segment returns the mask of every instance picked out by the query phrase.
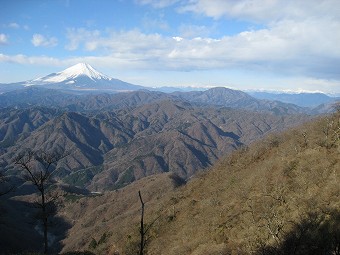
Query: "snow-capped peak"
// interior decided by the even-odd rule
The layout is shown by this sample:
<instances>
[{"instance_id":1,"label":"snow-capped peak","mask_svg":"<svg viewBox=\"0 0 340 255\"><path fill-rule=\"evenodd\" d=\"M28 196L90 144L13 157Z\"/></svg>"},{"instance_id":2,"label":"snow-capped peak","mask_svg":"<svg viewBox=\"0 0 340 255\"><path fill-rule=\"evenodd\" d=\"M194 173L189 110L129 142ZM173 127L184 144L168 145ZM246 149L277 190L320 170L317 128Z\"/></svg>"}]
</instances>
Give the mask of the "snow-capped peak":
<instances>
[{"instance_id":1,"label":"snow-capped peak","mask_svg":"<svg viewBox=\"0 0 340 255\"><path fill-rule=\"evenodd\" d=\"M34 80L35 81L43 82L56 83L72 80L78 77L85 76L91 79L92 80L109 80L113 79L101 73L93 68L93 67L86 63L79 63L66 69L60 72L53 74Z\"/></svg>"},{"instance_id":2,"label":"snow-capped peak","mask_svg":"<svg viewBox=\"0 0 340 255\"><path fill-rule=\"evenodd\" d=\"M93 67L86 63L79 63L66 69L60 73L69 77L75 77L83 75L87 76L92 79L110 79L110 78L96 70Z\"/></svg>"}]
</instances>

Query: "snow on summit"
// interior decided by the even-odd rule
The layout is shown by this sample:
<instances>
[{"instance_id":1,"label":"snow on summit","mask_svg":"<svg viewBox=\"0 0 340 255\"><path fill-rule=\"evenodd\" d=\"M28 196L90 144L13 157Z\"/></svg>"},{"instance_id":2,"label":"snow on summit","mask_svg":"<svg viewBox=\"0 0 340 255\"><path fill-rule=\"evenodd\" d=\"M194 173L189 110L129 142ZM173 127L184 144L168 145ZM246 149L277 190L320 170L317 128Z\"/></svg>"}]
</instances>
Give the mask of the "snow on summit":
<instances>
[{"instance_id":1,"label":"snow on summit","mask_svg":"<svg viewBox=\"0 0 340 255\"><path fill-rule=\"evenodd\" d=\"M36 79L25 81L21 83L24 87L34 86L38 86L50 89L54 89L78 91L97 91L113 92L115 93L121 91L132 91L142 89L144 89L144 87L137 85L132 84L116 79L110 77L105 75L94 68L88 64L84 63L79 63L60 72L52 73L46 76L41 77Z\"/></svg>"},{"instance_id":2,"label":"snow on summit","mask_svg":"<svg viewBox=\"0 0 340 255\"><path fill-rule=\"evenodd\" d=\"M39 82L56 83L68 81L75 79L79 77L84 77L84 76L91 79L92 80L111 80L113 79L101 73L93 68L93 67L86 63L79 63L75 65L68 68L63 71L33 80L35 82Z\"/></svg>"}]
</instances>

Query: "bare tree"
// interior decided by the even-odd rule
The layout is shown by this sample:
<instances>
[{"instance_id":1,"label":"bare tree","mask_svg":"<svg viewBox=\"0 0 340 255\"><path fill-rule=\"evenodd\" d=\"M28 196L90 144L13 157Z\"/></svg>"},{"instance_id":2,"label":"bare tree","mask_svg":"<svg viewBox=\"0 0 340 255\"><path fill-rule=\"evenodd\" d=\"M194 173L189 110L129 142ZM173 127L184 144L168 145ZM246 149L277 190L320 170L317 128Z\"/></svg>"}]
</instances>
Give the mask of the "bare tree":
<instances>
[{"instance_id":1,"label":"bare tree","mask_svg":"<svg viewBox=\"0 0 340 255\"><path fill-rule=\"evenodd\" d=\"M146 246L150 240L149 230L150 230L155 223L161 216L162 215L160 215L154 219L151 223L147 224L144 223L144 212L145 204L142 198L141 191L138 192L138 193L141 204L141 210L140 229L140 240L139 255L144 255Z\"/></svg>"},{"instance_id":2,"label":"bare tree","mask_svg":"<svg viewBox=\"0 0 340 255\"><path fill-rule=\"evenodd\" d=\"M68 154L55 151L51 153L46 152L42 151L33 151L29 150L15 157L15 164L19 166L25 173L25 179L33 184L38 190L40 194L40 200L36 202L37 207L41 210L41 218L43 226L44 234L44 253L47 254L48 252L48 222L49 216L51 216L54 205L55 196L48 195L46 191L49 186L52 182L53 177L53 173L55 172L57 163Z\"/></svg>"},{"instance_id":3,"label":"bare tree","mask_svg":"<svg viewBox=\"0 0 340 255\"><path fill-rule=\"evenodd\" d=\"M141 191L138 192L141 204L141 212L140 229L140 248L139 255L143 255L144 254L145 242L145 236L146 232L144 230L144 208L145 204L144 203L141 195Z\"/></svg>"},{"instance_id":4,"label":"bare tree","mask_svg":"<svg viewBox=\"0 0 340 255\"><path fill-rule=\"evenodd\" d=\"M12 185L8 185L8 181L6 177L1 173L0 174L0 196L6 195L7 194L14 190L14 186Z\"/></svg>"}]
</instances>

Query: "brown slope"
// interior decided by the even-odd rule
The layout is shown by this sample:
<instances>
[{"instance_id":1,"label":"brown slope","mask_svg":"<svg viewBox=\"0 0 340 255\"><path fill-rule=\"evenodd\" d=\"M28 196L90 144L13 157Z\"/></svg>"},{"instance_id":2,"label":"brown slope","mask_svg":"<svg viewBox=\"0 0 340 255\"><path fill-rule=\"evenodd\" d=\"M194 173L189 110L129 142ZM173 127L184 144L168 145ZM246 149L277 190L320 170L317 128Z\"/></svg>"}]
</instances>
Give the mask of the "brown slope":
<instances>
[{"instance_id":1,"label":"brown slope","mask_svg":"<svg viewBox=\"0 0 340 255\"><path fill-rule=\"evenodd\" d=\"M18 109L10 108L0 109L0 147L7 147L13 145L21 137L27 135L53 118L60 114L57 110L39 107L34 107L27 109Z\"/></svg>"},{"instance_id":2,"label":"brown slope","mask_svg":"<svg viewBox=\"0 0 340 255\"><path fill-rule=\"evenodd\" d=\"M140 106L131 110L126 109L113 112L104 112L92 117L70 112L62 115L46 123L27 137L20 139L17 145L9 149L7 154L2 157L9 164L14 155L27 148L49 150L61 148L72 153L59 165L61 169L60 174L62 178L69 174L65 180L69 183L97 190L113 189L121 187L131 182L152 174L164 172L174 172L183 178L190 178L194 173L211 165L219 158L235 149L242 144L247 144L262 137L269 132L281 130L306 118L305 116L283 116L279 117L271 114L264 114L220 108L194 107L188 103L170 100L164 100Z\"/></svg>"},{"instance_id":3,"label":"brown slope","mask_svg":"<svg viewBox=\"0 0 340 255\"><path fill-rule=\"evenodd\" d=\"M158 235L157 241L153 242L154 246L150 247L150 254L208 254L216 254L229 251L249 253L260 250L262 246L276 248L267 254L277 254L284 245L290 234L299 236L304 235L318 235L310 244L322 241L325 234L327 239L339 234L339 219L337 215L340 211L339 197L340 191L337 181L340 176L339 148L340 144L336 137L326 139L323 131L327 125L327 119L298 129L280 136L274 136L260 143L255 144L247 150L233 155L216 165L214 169L204 176L193 181L184 189L172 196L178 198L178 202L174 203L177 209L176 220L169 224L165 223ZM318 224L315 230L328 222L331 218L330 229L323 232L307 233L314 230L303 224ZM302 241L286 248L291 249L303 247ZM306 228L301 232L290 232L296 228ZM334 132L339 128L338 124L332 127ZM303 133L309 136L305 144ZM319 250L308 254L322 254ZM284 254L293 254L291 250ZM307 253L300 250L300 255ZM168 207L172 204L170 198Z\"/></svg>"},{"instance_id":4,"label":"brown slope","mask_svg":"<svg viewBox=\"0 0 340 255\"><path fill-rule=\"evenodd\" d=\"M138 248L139 201L137 195L138 190L142 190L146 204L146 222L149 223L158 218L149 234L152 238L148 246L148 254L251 254L328 254L332 254L338 247L340 221L339 217L340 207L339 199L340 192L338 181L340 174L340 146L337 134L340 123L338 116L332 120L322 119L277 136L272 136L263 141L251 145L248 149L239 151L221 161L205 174L191 180L187 185L176 190L166 189L164 182L155 183L160 177L151 177L132 184L118 192L110 192L94 199L85 198L66 206L62 214L74 223L64 242L64 251L79 249L88 249L92 238L99 240L104 233L109 234L109 238L92 250L98 254L133 254L133 250ZM323 130L327 129L331 135L326 136ZM149 184L152 179L154 186Z\"/></svg>"},{"instance_id":5,"label":"brown slope","mask_svg":"<svg viewBox=\"0 0 340 255\"><path fill-rule=\"evenodd\" d=\"M126 142L131 135L124 130L118 123L112 123L92 118L76 113L69 112L62 115L49 121L26 137L18 141L18 144L8 149L8 153L4 155L5 160L10 163L12 158L17 154L28 149L35 150L40 150L51 151L61 148L70 154L63 160L62 165L64 168L73 171L81 168L99 165L103 163L103 154L114 147Z\"/></svg>"},{"instance_id":6,"label":"brown slope","mask_svg":"<svg viewBox=\"0 0 340 255\"><path fill-rule=\"evenodd\" d=\"M87 249L88 245L92 238L99 240L104 233L111 235L123 242L129 238L128 236L138 220L140 206L139 205L138 191L141 190L143 199L151 205L151 203L156 207L164 198L170 192L174 190L184 183L178 177L171 173L165 173L157 175L150 176L136 182L119 190L102 194L97 196L93 199L89 199L85 197L79 197L74 201L68 201L65 205L65 209L61 213L66 221L72 222L74 227L68 232L68 236L72 238L63 241L64 250L83 250ZM112 254L119 247L115 244L104 250L102 254ZM114 223L113 229L107 228L107 222ZM97 226L97 221L100 217L100 222Z\"/></svg>"},{"instance_id":7,"label":"brown slope","mask_svg":"<svg viewBox=\"0 0 340 255\"><path fill-rule=\"evenodd\" d=\"M120 187L130 182L152 174L171 171L185 179L189 178L195 173L211 165L219 158L234 150L240 145L249 143L262 137L269 132L279 131L304 119L304 116L279 117L272 115L226 109L192 107L186 103L173 101L163 101L149 105L145 105L133 110L122 123L129 123L130 127L135 133L134 138L123 146L114 148L105 155L105 170L95 177L90 187L96 189L103 187Z\"/></svg>"}]
</instances>

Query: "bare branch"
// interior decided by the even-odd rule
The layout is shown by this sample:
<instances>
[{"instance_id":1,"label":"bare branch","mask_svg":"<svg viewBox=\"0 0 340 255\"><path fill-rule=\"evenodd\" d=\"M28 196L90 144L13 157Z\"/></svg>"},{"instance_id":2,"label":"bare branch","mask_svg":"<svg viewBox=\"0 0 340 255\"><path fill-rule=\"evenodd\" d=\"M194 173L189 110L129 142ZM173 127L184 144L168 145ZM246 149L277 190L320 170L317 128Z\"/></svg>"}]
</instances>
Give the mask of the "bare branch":
<instances>
[{"instance_id":1,"label":"bare branch","mask_svg":"<svg viewBox=\"0 0 340 255\"><path fill-rule=\"evenodd\" d=\"M44 229L44 245L45 249L43 253L48 254L48 241L47 237L48 229L48 217L52 215L56 211L55 202L54 204L56 198L46 193L47 186L51 183L52 175L56 171L58 162L69 154L56 151L55 152L35 151L28 150L23 153L19 154L14 160L14 164L19 166L26 174L26 179L32 183L39 190L40 194L40 201L37 200L36 207L41 209L41 219L43 223Z\"/></svg>"},{"instance_id":2,"label":"bare branch","mask_svg":"<svg viewBox=\"0 0 340 255\"><path fill-rule=\"evenodd\" d=\"M0 191L0 196L6 195L7 194L13 191L15 187L12 184L10 187L6 187L0 189L4 189ZM2 173L0 173L0 183L2 184L6 184L3 186L6 186L7 181L8 182L6 178L4 177Z\"/></svg>"}]
</instances>

